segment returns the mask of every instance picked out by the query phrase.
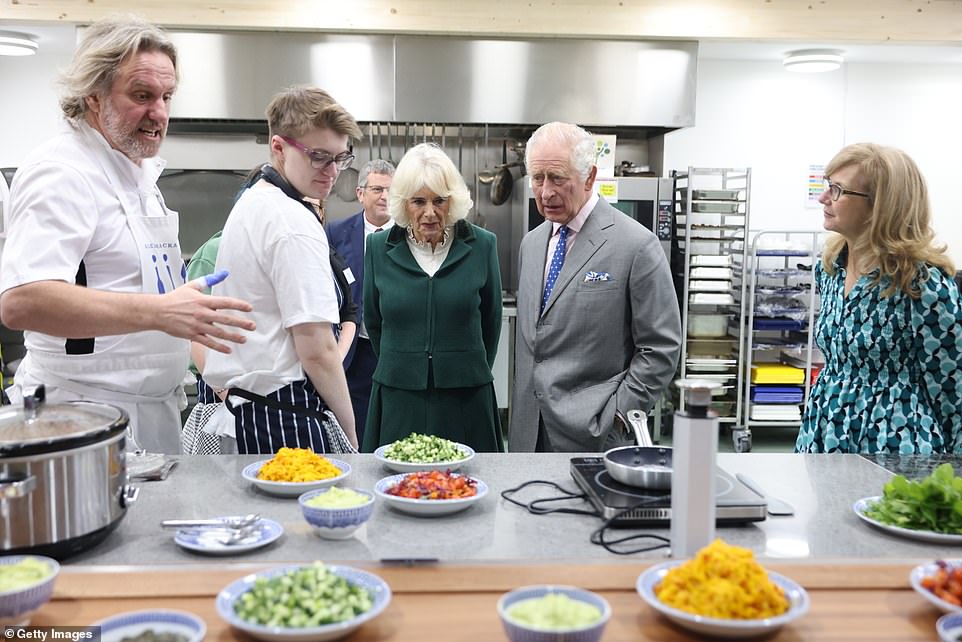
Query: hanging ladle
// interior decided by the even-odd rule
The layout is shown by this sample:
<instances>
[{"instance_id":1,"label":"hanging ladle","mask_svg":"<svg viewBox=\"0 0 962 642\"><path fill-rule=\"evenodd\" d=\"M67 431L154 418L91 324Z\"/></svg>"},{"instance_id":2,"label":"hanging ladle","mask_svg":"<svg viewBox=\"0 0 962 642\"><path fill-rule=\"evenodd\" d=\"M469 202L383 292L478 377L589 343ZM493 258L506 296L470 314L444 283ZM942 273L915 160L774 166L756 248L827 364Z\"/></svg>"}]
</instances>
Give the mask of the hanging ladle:
<instances>
[{"instance_id":1,"label":"hanging ladle","mask_svg":"<svg viewBox=\"0 0 962 642\"><path fill-rule=\"evenodd\" d=\"M495 173L487 169L477 171L477 180L486 185L490 184L495 179ZM488 136L488 125L485 123L484 130L484 150L487 155L489 141ZM476 145L476 151L477 149L477 141L475 141ZM477 165L477 156L476 158L476 167Z\"/></svg>"}]
</instances>

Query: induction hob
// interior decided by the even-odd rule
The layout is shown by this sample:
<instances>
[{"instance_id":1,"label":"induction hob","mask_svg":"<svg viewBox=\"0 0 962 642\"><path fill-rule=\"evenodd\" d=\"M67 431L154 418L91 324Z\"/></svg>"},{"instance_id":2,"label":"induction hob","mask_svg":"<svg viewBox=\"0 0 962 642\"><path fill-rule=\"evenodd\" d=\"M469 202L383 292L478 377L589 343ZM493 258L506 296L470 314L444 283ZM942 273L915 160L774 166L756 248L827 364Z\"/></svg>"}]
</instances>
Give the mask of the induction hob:
<instances>
[{"instance_id":1,"label":"induction hob","mask_svg":"<svg viewBox=\"0 0 962 642\"><path fill-rule=\"evenodd\" d=\"M619 516L612 522L612 526L669 526L671 517L671 491L644 489L628 486L616 481L608 474L602 457L575 457L570 460L570 469L572 477L604 519L609 520L624 509L635 507ZM730 526L765 520L767 507L765 501L724 470L717 468L716 489L717 498L716 511L716 523L720 526Z\"/></svg>"}]
</instances>

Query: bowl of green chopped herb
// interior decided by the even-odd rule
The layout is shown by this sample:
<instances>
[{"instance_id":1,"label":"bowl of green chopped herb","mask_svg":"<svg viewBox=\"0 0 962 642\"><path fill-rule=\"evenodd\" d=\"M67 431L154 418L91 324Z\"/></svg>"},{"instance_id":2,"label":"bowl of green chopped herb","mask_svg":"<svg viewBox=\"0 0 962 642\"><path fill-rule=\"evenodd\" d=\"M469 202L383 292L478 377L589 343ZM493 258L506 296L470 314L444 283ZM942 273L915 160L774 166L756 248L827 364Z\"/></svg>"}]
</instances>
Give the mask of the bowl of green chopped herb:
<instances>
[{"instance_id":1,"label":"bowl of green chopped herb","mask_svg":"<svg viewBox=\"0 0 962 642\"><path fill-rule=\"evenodd\" d=\"M865 522L885 532L904 537L939 544L962 544L962 478L955 475L952 464L946 463L940 465L928 476L918 480L910 480L901 475L896 475L884 485L883 495L859 499L853 506L854 513Z\"/></svg>"}]
</instances>

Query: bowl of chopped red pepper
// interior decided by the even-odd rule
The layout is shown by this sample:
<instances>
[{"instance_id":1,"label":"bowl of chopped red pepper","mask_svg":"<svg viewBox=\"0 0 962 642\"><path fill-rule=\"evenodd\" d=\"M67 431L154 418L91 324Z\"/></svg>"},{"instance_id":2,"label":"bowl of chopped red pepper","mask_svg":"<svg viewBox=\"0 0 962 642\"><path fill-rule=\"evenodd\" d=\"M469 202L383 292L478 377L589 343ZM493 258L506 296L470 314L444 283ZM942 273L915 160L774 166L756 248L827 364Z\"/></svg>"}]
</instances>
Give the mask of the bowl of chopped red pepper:
<instances>
[{"instance_id":1,"label":"bowl of chopped red pepper","mask_svg":"<svg viewBox=\"0 0 962 642\"><path fill-rule=\"evenodd\" d=\"M394 509L414 515L430 516L450 514L466 509L484 497L488 492L488 486L482 481L462 474L435 470L395 475L383 478L377 482L374 489L376 495Z\"/></svg>"},{"instance_id":2,"label":"bowl of chopped red pepper","mask_svg":"<svg viewBox=\"0 0 962 642\"><path fill-rule=\"evenodd\" d=\"M910 582L913 588L923 597L942 611L948 613L962 613L962 560L936 560L936 561L915 567L910 574Z\"/></svg>"}]
</instances>

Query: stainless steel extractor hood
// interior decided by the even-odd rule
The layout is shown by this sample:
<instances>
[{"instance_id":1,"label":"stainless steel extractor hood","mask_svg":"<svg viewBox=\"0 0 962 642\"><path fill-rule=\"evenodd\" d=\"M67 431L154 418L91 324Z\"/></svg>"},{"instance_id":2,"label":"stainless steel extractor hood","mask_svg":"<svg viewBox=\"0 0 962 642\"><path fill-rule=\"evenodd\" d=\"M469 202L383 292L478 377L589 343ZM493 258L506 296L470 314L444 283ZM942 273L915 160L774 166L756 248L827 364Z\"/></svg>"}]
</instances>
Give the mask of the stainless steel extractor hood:
<instances>
[{"instance_id":1,"label":"stainless steel extractor hood","mask_svg":"<svg viewBox=\"0 0 962 642\"><path fill-rule=\"evenodd\" d=\"M360 121L401 121L447 123L536 124L559 119L597 127L637 127L664 131L694 125L697 42L688 41L608 41L565 39L479 39L475 38L259 32L172 32L181 57L181 83L172 107L172 133L210 131L256 133L265 131L264 110L274 93L291 84L312 83L325 88Z\"/></svg>"}]
</instances>

